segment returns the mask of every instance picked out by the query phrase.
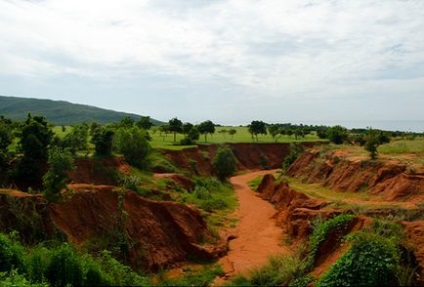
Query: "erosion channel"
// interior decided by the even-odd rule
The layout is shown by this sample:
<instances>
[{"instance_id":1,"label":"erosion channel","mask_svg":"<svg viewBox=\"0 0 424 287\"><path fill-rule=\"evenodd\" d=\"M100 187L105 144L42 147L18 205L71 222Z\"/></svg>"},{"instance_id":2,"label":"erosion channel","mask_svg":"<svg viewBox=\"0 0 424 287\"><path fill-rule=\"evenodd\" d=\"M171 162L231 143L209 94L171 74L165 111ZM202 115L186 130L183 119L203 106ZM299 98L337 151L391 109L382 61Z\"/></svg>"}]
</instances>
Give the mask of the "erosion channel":
<instances>
[{"instance_id":1,"label":"erosion channel","mask_svg":"<svg viewBox=\"0 0 424 287\"><path fill-rule=\"evenodd\" d=\"M267 263L268 258L272 255L284 253L287 254L291 252L289 248L283 244L283 231L276 223L274 217L276 210L271 203L259 197L252 191L248 185L249 181L259 176L267 174L274 174L278 170L268 170L266 171L258 171L232 177L231 182L233 186L239 202L239 207L235 212L234 216L238 221L237 225L233 230L229 230L228 237L233 238L229 243L230 249L227 255L219 260L226 275L224 280L228 279L237 274L244 273L255 267L261 266Z\"/></svg>"}]
</instances>

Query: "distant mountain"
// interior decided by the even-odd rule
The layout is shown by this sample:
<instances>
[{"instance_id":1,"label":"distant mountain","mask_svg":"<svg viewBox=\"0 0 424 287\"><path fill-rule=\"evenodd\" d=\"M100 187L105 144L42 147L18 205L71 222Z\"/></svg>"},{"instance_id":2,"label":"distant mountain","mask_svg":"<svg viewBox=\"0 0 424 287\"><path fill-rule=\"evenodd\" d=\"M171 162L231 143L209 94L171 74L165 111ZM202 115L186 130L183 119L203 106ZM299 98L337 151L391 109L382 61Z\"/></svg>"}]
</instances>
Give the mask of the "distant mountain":
<instances>
[{"instance_id":1,"label":"distant mountain","mask_svg":"<svg viewBox=\"0 0 424 287\"><path fill-rule=\"evenodd\" d=\"M102 124L107 123L116 122L127 116L137 120L141 117L140 115L109 110L87 105L75 104L64 101L56 101L44 99L36 99L13 97L0 96L0 115L2 115L13 120L22 120L26 119L28 113L35 115L44 115L48 120L56 125L65 125L78 124L83 122L90 123L94 121ZM164 124L162 122L151 118L151 122L156 125Z\"/></svg>"}]
</instances>

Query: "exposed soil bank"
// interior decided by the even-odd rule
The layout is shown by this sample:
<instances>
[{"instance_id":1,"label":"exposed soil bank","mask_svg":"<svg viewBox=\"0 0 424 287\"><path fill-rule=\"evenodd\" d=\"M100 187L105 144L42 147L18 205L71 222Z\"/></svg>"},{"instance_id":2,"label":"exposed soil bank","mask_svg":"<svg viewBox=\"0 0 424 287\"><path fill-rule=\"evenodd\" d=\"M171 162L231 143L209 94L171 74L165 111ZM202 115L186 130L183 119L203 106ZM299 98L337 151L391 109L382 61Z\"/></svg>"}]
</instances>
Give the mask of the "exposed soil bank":
<instances>
[{"instance_id":1,"label":"exposed soil bank","mask_svg":"<svg viewBox=\"0 0 424 287\"><path fill-rule=\"evenodd\" d=\"M171 202L156 202L142 198L133 192L116 190L111 186L98 186L83 184L69 186L76 192L62 203L48 204L41 196L5 191L0 197L2 207L0 215L2 220L2 230L21 229L25 232L38 232L45 236L39 240L54 238L55 234L61 234L69 241L77 245L83 245L91 250L116 248L128 264L137 270L156 270L162 267L168 267L178 262L187 260L188 258L211 259L221 256L227 252L227 243L218 241L215 245L205 244L214 240L199 212L185 205Z\"/></svg>"},{"instance_id":2,"label":"exposed soil bank","mask_svg":"<svg viewBox=\"0 0 424 287\"><path fill-rule=\"evenodd\" d=\"M287 175L292 177L301 178L308 183L320 183L324 186L338 191L363 192L380 195L387 201L409 201L422 202L424 199L424 173L418 171L408 170L407 166L403 164L395 162L390 162L379 160L375 161L345 157L336 152L324 152L315 150L306 153L294 162L294 164L288 169Z\"/></svg>"},{"instance_id":3,"label":"exposed soil bank","mask_svg":"<svg viewBox=\"0 0 424 287\"><path fill-rule=\"evenodd\" d=\"M284 159L290 152L290 143L229 143L227 145L233 152L237 160L238 170L264 170L280 168ZM177 151L169 150L162 150L160 151L179 167L188 170L194 173L198 173L204 175L210 175L212 172L212 168L211 163L220 145L198 145L197 147L185 149ZM307 142L302 144L305 148L325 144L322 142ZM157 172L162 172L158 170Z\"/></svg>"},{"instance_id":4,"label":"exposed soil bank","mask_svg":"<svg viewBox=\"0 0 424 287\"><path fill-rule=\"evenodd\" d=\"M254 267L259 267L265 265L271 255L286 253L291 253L290 249L284 245L283 230L277 226L274 217L276 210L269 202L265 201L259 197L248 187L247 182L261 175L275 173L275 171L259 171L237 176L231 178L239 203L239 207L233 216L239 220L235 229L228 231L228 235L235 239L230 241L230 249L227 255L219 260L228 278L236 274L243 273Z\"/></svg>"}]
</instances>

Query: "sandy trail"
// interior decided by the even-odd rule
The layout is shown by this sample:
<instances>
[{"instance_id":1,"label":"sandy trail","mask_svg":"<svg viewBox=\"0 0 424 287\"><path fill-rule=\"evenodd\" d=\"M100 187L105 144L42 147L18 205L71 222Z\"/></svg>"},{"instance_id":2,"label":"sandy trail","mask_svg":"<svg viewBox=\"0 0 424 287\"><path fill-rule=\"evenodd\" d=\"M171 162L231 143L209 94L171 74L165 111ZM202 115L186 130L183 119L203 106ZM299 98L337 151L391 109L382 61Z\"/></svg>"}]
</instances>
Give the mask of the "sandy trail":
<instances>
[{"instance_id":1,"label":"sandy trail","mask_svg":"<svg viewBox=\"0 0 424 287\"><path fill-rule=\"evenodd\" d=\"M262 171L254 172L237 176L230 178L239 201L239 207L234 216L239 220L236 229L230 230L230 234L238 237L230 242L230 250L227 256L220 259L227 278L231 277L236 274L244 273L254 267L264 266L267 263L269 256L282 253L290 254L290 249L283 244L283 232L281 228L277 226L274 217L276 210L270 203L257 196L249 187L247 182L258 176L276 172L277 170Z\"/></svg>"}]
</instances>

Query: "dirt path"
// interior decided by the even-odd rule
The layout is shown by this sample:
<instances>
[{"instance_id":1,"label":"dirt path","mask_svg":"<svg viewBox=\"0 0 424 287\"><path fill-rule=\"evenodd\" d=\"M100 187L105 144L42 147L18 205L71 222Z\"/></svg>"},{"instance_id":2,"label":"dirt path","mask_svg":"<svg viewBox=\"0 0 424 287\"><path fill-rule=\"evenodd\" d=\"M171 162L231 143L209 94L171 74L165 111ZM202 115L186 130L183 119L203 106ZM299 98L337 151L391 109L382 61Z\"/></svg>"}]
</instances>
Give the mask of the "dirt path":
<instances>
[{"instance_id":1,"label":"dirt path","mask_svg":"<svg viewBox=\"0 0 424 287\"><path fill-rule=\"evenodd\" d=\"M228 278L236 274L243 273L254 267L265 265L267 263L269 256L281 253L290 253L290 249L283 244L283 230L277 226L273 217L277 210L268 202L255 195L255 194L249 187L247 182L258 176L276 172L276 170L253 172L246 174L237 176L230 178L239 201L239 207L235 215L239 220L236 229L230 230L230 234L238 237L230 242L230 250L227 255L219 260Z\"/></svg>"}]
</instances>

